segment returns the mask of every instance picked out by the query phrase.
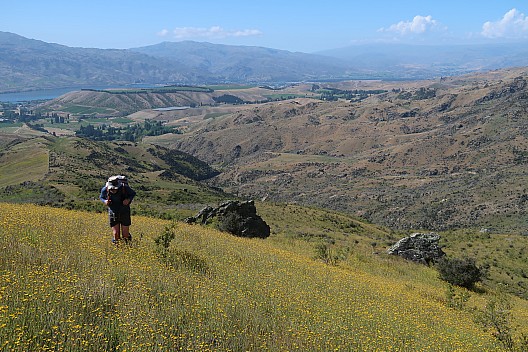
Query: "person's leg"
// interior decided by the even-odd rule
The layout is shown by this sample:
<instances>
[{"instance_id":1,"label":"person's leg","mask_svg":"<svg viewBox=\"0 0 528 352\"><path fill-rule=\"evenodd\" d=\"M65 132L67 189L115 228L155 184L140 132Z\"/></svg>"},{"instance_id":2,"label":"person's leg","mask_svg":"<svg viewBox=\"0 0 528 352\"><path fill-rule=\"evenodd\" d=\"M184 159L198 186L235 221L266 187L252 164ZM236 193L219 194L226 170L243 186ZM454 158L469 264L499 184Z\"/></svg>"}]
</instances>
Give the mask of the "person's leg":
<instances>
[{"instance_id":1,"label":"person's leg","mask_svg":"<svg viewBox=\"0 0 528 352\"><path fill-rule=\"evenodd\" d=\"M121 229L123 238L128 238L130 236L129 227L130 226L121 225Z\"/></svg>"},{"instance_id":2,"label":"person's leg","mask_svg":"<svg viewBox=\"0 0 528 352\"><path fill-rule=\"evenodd\" d=\"M115 224L117 225L112 226L113 238L114 241L116 241L120 240L121 236L120 229L120 224Z\"/></svg>"},{"instance_id":3,"label":"person's leg","mask_svg":"<svg viewBox=\"0 0 528 352\"><path fill-rule=\"evenodd\" d=\"M129 226L121 225L122 235L125 240L126 241L130 239L130 237Z\"/></svg>"},{"instance_id":4,"label":"person's leg","mask_svg":"<svg viewBox=\"0 0 528 352\"><path fill-rule=\"evenodd\" d=\"M131 225L131 221L130 208L128 207L124 207L120 213L120 218L122 234L123 237L127 242L131 240L131 236L129 230L129 226Z\"/></svg>"},{"instance_id":5,"label":"person's leg","mask_svg":"<svg viewBox=\"0 0 528 352\"><path fill-rule=\"evenodd\" d=\"M112 237L112 242L116 243L121 237L120 228L120 224L118 220L117 214L115 214L109 207L109 222L110 226L112 229L112 233L113 239Z\"/></svg>"}]
</instances>

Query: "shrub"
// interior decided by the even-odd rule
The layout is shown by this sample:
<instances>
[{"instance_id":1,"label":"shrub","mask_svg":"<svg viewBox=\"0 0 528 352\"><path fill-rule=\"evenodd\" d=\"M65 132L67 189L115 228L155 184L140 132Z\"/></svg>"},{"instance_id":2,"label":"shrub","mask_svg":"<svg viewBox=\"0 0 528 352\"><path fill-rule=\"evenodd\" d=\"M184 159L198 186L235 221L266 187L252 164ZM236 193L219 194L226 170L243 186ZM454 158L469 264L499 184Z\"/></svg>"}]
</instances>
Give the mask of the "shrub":
<instances>
[{"instance_id":1,"label":"shrub","mask_svg":"<svg viewBox=\"0 0 528 352\"><path fill-rule=\"evenodd\" d=\"M449 259L444 257L439 260L437 264L437 269L441 279L453 285L464 287L469 289L473 288L475 283L481 281L483 274L480 268L475 265L475 260L471 258L457 259L458 258Z\"/></svg>"},{"instance_id":2,"label":"shrub","mask_svg":"<svg viewBox=\"0 0 528 352\"><path fill-rule=\"evenodd\" d=\"M325 263L328 264L335 265L337 261L337 258L332 254L330 249L328 245L323 243L316 245L315 250L315 259L317 259L321 260Z\"/></svg>"},{"instance_id":3,"label":"shrub","mask_svg":"<svg viewBox=\"0 0 528 352\"><path fill-rule=\"evenodd\" d=\"M208 271L208 266L205 260L201 258L197 255L189 251L175 248L169 248L176 236L175 231L177 225L173 222L170 226L166 226L163 233L154 239L157 246L157 253L160 259L160 261L174 268L178 269L185 268L195 272L204 274Z\"/></svg>"},{"instance_id":4,"label":"shrub","mask_svg":"<svg viewBox=\"0 0 528 352\"><path fill-rule=\"evenodd\" d=\"M450 284L449 284L447 289L446 292L446 296L447 306L458 310L463 310L470 297L470 296L469 292L465 290L460 292L456 291L454 286Z\"/></svg>"},{"instance_id":5,"label":"shrub","mask_svg":"<svg viewBox=\"0 0 528 352\"><path fill-rule=\"evenodd\" d=\"M501 343L508 351L516 351L515 342L512 335L511 319L512 317L511 311L512 305L508 298L505 295L501 294L488 302L484 310L478 312L476 321L484 325L485 328L490 329L494 337L501 342ZM519 351L527 351L523 347L523 342L521 338Z\"/></svg>"},{"instance_id":6,"label":"shrub","mask_svg":"<svg viewBox=\"0 0 528 352\"><path fill-rule=\"evenodd\" d=\"M163 233L157 237L154 240L156 244L157 245L161 248L167 250L170 245L171 241L175 238L174 227L175 229L175 225L174 223L170 226L166 226Z\"/></svg>"}]
</instances>

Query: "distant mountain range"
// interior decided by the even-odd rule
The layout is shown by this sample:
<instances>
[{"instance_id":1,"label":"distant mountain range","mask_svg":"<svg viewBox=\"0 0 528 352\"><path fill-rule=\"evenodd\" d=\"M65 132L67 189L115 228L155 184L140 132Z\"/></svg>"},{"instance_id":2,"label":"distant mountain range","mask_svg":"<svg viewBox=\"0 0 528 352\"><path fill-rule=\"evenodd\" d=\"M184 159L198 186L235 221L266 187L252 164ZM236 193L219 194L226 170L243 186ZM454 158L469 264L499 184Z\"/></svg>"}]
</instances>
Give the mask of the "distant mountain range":
<instances>
[{"instance_id":1,"label":"distant mountain range","mask_svg":"<svg viewBox=\"0 0 528 352\"><path fill-rule=\"evenodd\" d=\"M347 47L314 54L310 54L259 47L222 45L187 41L181 42L165 42L155 45L125 50L109 49L77 48L30 39L9 32L0 32L0 92L69 87L125 85L137 83L164 84L262 83L303 81L326 81L344 79L416 79L455 75L479 70L528 65L528 45L520 43L493 45L449 46L411 46L380 44Z\"/></svg>"},{"instance_id":2,"label":"distant mountain range","mask_svg":"<svg viewBox=\"0 0 528 352\"><path fill-rule=\"evenodd\" d=\"M185 63L193 69L207 76L208 81L245 83L250 82L281 82L340 78L345 77L349 74L352 66L342 60L326 56L287 51L261 47L220 45L216 44L188 41L181 42L165 42L155 45L145 47L130 49L130 51L172 61Z\"/></svg>"},{"instance_id":3,"label":"distant mountain range","mask_svg":"<svg viewBox=\"0 0 528 352\"><path fill-rule=\"evenodd\" d=\"M343 48L324 51L318 54L338 58L353 65L364 72L381 77L388 77L404 79L414 79L431 78L443 76L452 76L474 72L513 67L519 67L528 66L528 42L514 42L510 43L497 43L465 45L435 45L381 44L356 45Z\"/></svg>"}]
</instances>

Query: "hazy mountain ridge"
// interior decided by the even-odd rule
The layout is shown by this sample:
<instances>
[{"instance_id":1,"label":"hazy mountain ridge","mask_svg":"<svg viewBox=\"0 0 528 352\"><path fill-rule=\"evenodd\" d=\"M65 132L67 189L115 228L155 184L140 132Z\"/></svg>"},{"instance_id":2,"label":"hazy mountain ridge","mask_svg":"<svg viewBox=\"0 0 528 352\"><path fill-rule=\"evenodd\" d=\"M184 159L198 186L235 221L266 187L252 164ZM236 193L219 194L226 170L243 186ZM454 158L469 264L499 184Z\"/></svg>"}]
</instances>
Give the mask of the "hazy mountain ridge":
<instances>
[{"instance_id":1,"label":"hazy mountain ridge","mask_svg":"<svg viewBox=\"0 0 528 352\"><path fill-rule=\"evenodd\" d=\"M318 54L334 57L354 64L362 69L376 71L379 75L399 72L402 78L431 78L445 75L450 76L477 71L481 71L511 67L528 66L528 42L522 42L475 44L429 45L393 44L395 43L356 45L318 52Z\"/></svg>"},{"instance_id":2,"label":"hazy mountain ridge","mask_svg":"<svg viewBox=\"0 0 528 352\"><path fill-rule=\"evenodd\" d=\"M346 66L338 60L315 55L282 51L272 49L236 46L216 45L205 43L163 43L157 46L129 50L74 48L25 38L12 33L0 32L0 75L4 78L0 83L0 91L12 91L88 85L86 86L123 85L137 83L163 83L196 84L226 82L257 82L296 81L308 79L342 77L346 71ZM169 50L169 54L160 54L165 50Z\"/></svg>"},{"instance_id":3,"label":"hazy mountain ridge","mask_svg":"<svg viewBox=\"0 0 528 352\"><path fill-rule=\"evenodd\" d=\"M0 84L0 90L7 91L39 89L85 85L99 85L128 84L140 82L167 81L188 81L192 75L191 68L161 59L125 50L112 50L75 48L28 39L13 34L0 32L0 74L3 78Z\"/></svg>"},{"instance_id":4,"label":"hazy mountain ridge","mask_svg":"<svg viewBox=\"0 0 528 352\"><path fill-rule=\"evenodd\" d=\"M294 77L305 79L327 79L345 76L350 65L341 60L326 56L298 53L262 47L246 46L233 46L187 41L182 42L165 42L155 45L130 50L158 57L186 62L192 66L210 73L220 79L242 82L246 81L261 82L273 82L292 81Z\"/></svg>"},{"instance_id":5,"label":"hazy mountain ridge","mask_svg":"<svg viewBox=\"0 0 528 352\"><path fill-rule=\"evenodd\" d=\"M528 46L518 43L490 45L444 46L394 45L388 44L353 46L311 54L262 47L223 45L188 41L180 42L166 42L149 46L124 50L110 49L76 48L26 38L7 32L0 32L0 92L68 87L126 85L137 83L160 84L175 83L179 84L292 82L349 79L417 79L456 75L474 71L528 65Z\"/></svg>"}]
</instances>

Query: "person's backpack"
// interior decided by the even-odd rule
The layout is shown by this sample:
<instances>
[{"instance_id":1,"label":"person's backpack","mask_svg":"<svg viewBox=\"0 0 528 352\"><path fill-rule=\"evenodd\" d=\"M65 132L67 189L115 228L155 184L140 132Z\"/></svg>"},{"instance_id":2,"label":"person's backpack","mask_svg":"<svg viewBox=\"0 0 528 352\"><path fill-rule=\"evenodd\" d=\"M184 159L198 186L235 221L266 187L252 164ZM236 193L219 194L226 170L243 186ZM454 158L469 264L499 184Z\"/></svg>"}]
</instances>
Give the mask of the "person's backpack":
<instances>
[{"instance_id":1,"label":"person's backpack","mask_svg":"<svg viewBox=\"0 0 528 352\"><path fill-rule=\"evenodd\" d=\"M128 185L128 180L126 176L122 175L116 175L114 176L110 176L108 179L108 183L114 186L115 186L119 187Z\"/></svg>"}]
</instances>

